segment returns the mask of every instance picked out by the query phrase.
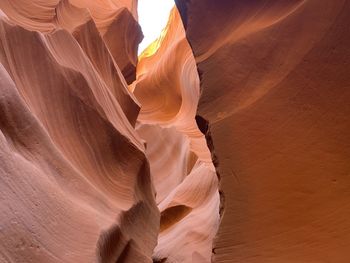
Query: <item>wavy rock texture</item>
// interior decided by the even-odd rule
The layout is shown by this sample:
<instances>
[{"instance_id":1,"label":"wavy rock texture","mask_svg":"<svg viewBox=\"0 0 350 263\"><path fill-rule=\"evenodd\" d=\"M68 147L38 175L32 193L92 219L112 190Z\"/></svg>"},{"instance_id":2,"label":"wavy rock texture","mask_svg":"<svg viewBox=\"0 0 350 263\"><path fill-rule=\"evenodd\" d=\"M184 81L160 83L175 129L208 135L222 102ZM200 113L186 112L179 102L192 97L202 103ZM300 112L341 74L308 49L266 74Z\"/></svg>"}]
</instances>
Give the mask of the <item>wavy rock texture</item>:
<instances>
[{"instance_id":1,"label":"wavy rock texture","mask_svg":"<svg viewBox=\"0 0 350 263\"><path fill-rule=\"evenodd\" d=\"M204 135L198 127L196 120L196 111L199 98L199 80L196 64L177 9L173 10L168 25L160 37L142 55L136 72L136 48L142 36L138 23L134 1L97 1L73 0L49 1L5 0L1 2L0 33L1 87L0 91L1 170L0 262L150 262L154 261L179 262L211 262L212 244L219 222L219 206L218 179Z\"/></svg>"},{"instance_id":2,"label":"wavy rock texture","mask_svg":"<svg viewBox=\"0 0 350 263\"><path fill-rule=\"evenodd\" d=\"M344 263L350 260L348 248L350 244L350 176L350 48L350 29L349 25L350 2L345 0L325 1L316 0L290 1L178 0L177 4L186 28L186 35L191 45L201 77L202 92L197 113L209 121L211 129L211 136L219 163L219 170L222 177L221 188L226 196L224 214L215 243L213 262L327 262Z\"/></svg>"},{"instance_id":3,"label":"wavy rock texture","mask_svg":"<svg viewBox=\"0 0 350 263\"><path fill-rule=\"evenodd\" d=\"M349 263L350 229L350 73L350 2L345 0L246 1L230 0L177 0L167 25L160 37L137 58L136 51L143 34L137 22L137 0L0 0L0 234L0 262L165 262L174 263L236 262L255 263L324 262Z\"/></svg>"},{"instance_id":4,"label":"wavy rock texture","mask_svg":"<svg viewBox=\"0 0 350 263\"><path fill-rule=\"evenodd\" d=\"M120 49L115 57L112 52L113 48L133 42L138 30L130 37L121 31L121 45L108 38L108 32L116 26L122 26L119 21L136 21L132 14L128 15L117 6L104 14L94 2L75 1L1 1L0 36L1 84L0 93L0 181L1 202L0 229L0 262L152 262L151 257L157 242L160 215L155 203L148 162L142 140L135 131L134 126L140 107L129 90L118 63L126 62L121 57L128 57L129 50Z\"/></svg>"},{"instance_id":5,"label":"wavy rock texture","mask_svg":"<svg viewBox=\"0 0 350 263\"><path fill-rule=\"evenodd\" d=\"M137 47L142 38L141 29L137 22L137 2L134 0L103 0L99 1L79 0L52 0L44 1L36 0L32 1L24 0L2 0L0 4L0 8L10 19L18 25L28 30L33 30L47 33L55 30L61 27L69 31L71 31L89 20L93 20L105 44L124 75L125 79L130 83L135 79L135 70L137 59Z\"/></svg>"},{"instance_id":6,"label":"wavy rock texture","mask_svg":"<svg viewBox=\"0 0 350 263\"><path fill-rule=\"evenodd\" d=\"M154 254L154 260L166 259L166 262L211 262L212 242L217 230L219 222L219 206L218 179L204 135L199 129L196 122L196 110L199 97L199 79L195 61L190 47L185 37L185 32L178 12L175 7L171 13L167 27L163 30L161 37L149 46L141 55L137 70L137 80L130 86L142 106L138 120L137 130L140 135L147 143L146 156L150 162L151 172L156 192L156 202L161 213L159 238Z\"/></svg>"}]
</instances>

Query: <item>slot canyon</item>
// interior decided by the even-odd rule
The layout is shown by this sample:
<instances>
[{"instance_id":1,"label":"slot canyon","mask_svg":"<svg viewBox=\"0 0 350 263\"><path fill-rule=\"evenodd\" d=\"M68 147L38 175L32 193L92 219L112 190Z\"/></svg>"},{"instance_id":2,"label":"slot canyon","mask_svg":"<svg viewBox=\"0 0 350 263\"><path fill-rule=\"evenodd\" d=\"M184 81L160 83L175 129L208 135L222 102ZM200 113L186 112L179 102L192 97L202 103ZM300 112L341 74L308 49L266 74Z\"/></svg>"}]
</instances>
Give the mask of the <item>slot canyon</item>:
<instances>
[{"instance_id":1,"label":"slot canyon","mask_svg":"<svg viewBox=\"0 0 350 263\"><path fill-rule=\"evenodd\" d=\"M89 263L343 263L350 263L350 0L175 0L166 25L156 40L151 43L138 55L138 47L144 37L139 23L138 2L148 0L0 0L0 263Z\"/></svg>"}]
</instances>

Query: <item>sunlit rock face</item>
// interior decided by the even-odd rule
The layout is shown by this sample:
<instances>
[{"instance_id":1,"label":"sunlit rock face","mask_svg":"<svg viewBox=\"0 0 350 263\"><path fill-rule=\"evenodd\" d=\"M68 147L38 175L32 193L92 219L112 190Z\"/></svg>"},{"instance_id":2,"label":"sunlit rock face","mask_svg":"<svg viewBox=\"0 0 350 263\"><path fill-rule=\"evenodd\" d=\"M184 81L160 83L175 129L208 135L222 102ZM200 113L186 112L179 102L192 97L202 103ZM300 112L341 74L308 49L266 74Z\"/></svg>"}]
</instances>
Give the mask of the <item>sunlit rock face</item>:
<instances>
[{"instance_id":1,"label":"sunlit rock face","mask_svg":"<svg viewBox=\"0 0 350 263\"><path fill-rule=\"evenodd\" d=\"M218 227L220 201L218 189L218 179L209 149L204 135L200 130L196 122L196 110L200 93L199 86L199 79L195 61L190 46L187 41L183 25L176 7L171 13L167 27L163 31L159 39L154 42L141 54L137 70L137 79L130 87L138 100L142 105L138 119L137 130L139 134L147 143L146 155L150 163L152 177L156 193L156 202L161 213L159 238L154 253L154 259L159 261L165 258L169 262L211 262L212 243Z\"/></svg>"},{"instance_id":2,"label":"sunlit rock face","mask_svg":"<svg viewBox=\"0 0 350 263\"><path fill-rule=\"evenodd\" d=\"M176 0L186 31L186 35L192 47L201 78L201 94L197 113L209 121L215 153L219 161L218 167L221 177L221 185L225 198L224 214L214 246L214 262L329 262L344 263L350 260L349 248L350 244L350 132L350 29L349 25L350 2L345 0L327 1L312 0L294 1Z\"/></svg>"}]
</instances>

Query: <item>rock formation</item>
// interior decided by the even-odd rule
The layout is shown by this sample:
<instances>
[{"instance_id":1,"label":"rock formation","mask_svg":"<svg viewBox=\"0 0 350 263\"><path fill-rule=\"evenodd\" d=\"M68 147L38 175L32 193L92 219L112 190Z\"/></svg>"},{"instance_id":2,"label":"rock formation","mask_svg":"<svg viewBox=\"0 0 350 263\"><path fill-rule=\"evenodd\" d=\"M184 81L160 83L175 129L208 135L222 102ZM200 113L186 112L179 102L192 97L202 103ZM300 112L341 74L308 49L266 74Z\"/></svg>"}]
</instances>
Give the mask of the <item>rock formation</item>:
<instances>
[{"instance_id":1,"label":"rock formation","mask_svg":"<svg viewBox=\"0 0 350 263\"><path fill-rule=\"evenodd\" d=\"M142 36L137 15L137 0L0 0L0 262L123 262L140 263L154 262L183 263L230 262L261 263L318 262L347 263L350 259L348 248L350 244L350 29L349 25L350 3L345 0L246 1L230 0L178 0L161 35L137 58L137 48Z\"/></svg>"},{"instance_id":2,"label":"rock formation","mask_svg":"<svg viewBox=\"0 0 350 263\"><path fill-rule=\"evenodd\" d=\"M167 258L167 262L211 262L212 242L217 230L219 222L219 209L220 203L218 189L218 179L204 135L199 129L196 122L196 110L199 97L199 80L195 60L186 38L184 28L177 9L173 9L167 26L162 33L160 38L150 45L140 56L137 72L137 79L131 86L136 97L142 106L138 119L137 131L147 143L146 156L150 162L151 172L157 195L156 200L161 213L159 238L154 254L155 259Z\"/></svg>"},{"instance_id":3,"label":"rock formation","mask_svg":"<svg viewBox=\"0 0 350 263\"><path fill-rule=\"evenodd\" d=\"M197 114L209 121L215 153L219 162L218 169L221 176L221 188L225 196L224 213L214 247L214 262L266 263L327 262L338 263L349 262L350 230L350 132L350 29L349 24L350 2L345 0L326 1L314 0L281 1L267 0L259 1L217 0L176 0L186 29L186 35L193 50L201 78L201 94Z\"/></svg>"},{"instance_id":4,"label":"rock formation","mask_svg":"<svg viewBox=\"0 0 350 263\"><path fill-rule=\"evenodd\" d=\"M1 143L1 191L3 199L1 209L1 262L150 262L165 259L169 262L210 262L213 240L219 224L219 209L218 180L204 135L197 126L195 115L199 96L199 80L196 64L178 12L175 8L163 35L144 52L136 72L136 53L138 42L142 39L134 2L69 0L45 2L43 1L1 1Z\"/></svg>"},{"instance_id":5,"label":"rock formation","mask_svg":"<svg viewBox=\"0 0 350 263\"><path fill-rule=\"evenodd\" d=\"M94 5L92 1L1 1L1 24L0 31L1 75L0 116L1 142L0 152L1 171L0 182L1 201L0 262L150 262L157 239L160 215L156 205L144 144L134 128L140 105L129 91L118 63L127 65L128 51L132 49L135 36L140 40L141 31L135 31L129 36L122 33L124 43L130 46L126 49L121 49L115 55L110 51L121 44L109 42L108 33L120 19L129 24L136 23L131 11L127 7L115 5L108 13L101 13L107 7Z\"/></svg>"}]
</instances>

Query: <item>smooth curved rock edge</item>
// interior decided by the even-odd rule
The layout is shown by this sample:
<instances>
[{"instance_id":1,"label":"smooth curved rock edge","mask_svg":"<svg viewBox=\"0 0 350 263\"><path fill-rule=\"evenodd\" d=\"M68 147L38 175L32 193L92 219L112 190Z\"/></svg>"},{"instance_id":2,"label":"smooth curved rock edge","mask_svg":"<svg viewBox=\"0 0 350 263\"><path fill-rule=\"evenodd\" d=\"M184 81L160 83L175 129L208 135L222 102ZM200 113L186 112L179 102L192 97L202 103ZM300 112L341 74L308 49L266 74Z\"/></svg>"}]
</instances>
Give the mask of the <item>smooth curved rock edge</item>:
<instances>
[{"instance_id":1,"label":"smooth curved rock edge","mask_svg":"<svg viewBox=\"0 0 350 263\"><path fill-rule=\"evenodd\" d=\"M220 221L220 197L218 189L218 178L214 164L212 154L208 147L206 136L198 127L196 115L197 105L200 96L198 72L191 48L186 40L184 28L178 12L175 7L171 13L168 23L158 39L154 42L140 55L136 81L129 87L142 105L138 120L137 128L139 135L147 141L146 155L150 162L151 172L156 192L156 201L161 212L161 221L158 243L154 252L154 261L166 260L164 262L211 262L213 241Z\"/></svg>"}]
</instances>

